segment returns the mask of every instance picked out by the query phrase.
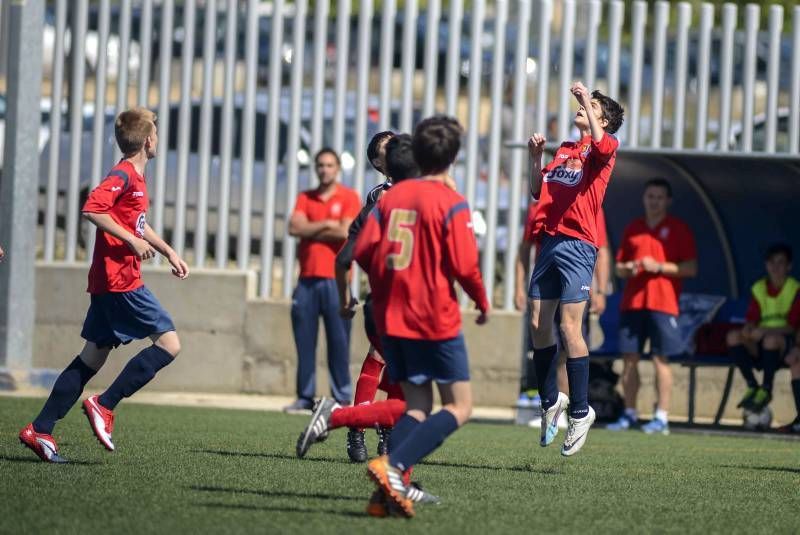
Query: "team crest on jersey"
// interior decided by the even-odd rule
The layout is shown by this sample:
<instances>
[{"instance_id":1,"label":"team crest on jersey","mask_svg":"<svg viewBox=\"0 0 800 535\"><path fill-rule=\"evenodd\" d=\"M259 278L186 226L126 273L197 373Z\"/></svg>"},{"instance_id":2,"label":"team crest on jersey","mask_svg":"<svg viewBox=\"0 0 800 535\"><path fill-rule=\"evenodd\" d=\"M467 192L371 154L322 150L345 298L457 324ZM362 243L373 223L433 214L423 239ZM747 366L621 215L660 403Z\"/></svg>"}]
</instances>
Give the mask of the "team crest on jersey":
<instances>
[{"instance_id":1,"label":"team crest on jersey","mask_svg":"<svg viewBox=\"0 0 800 535\"><path fill-rule=\"evenodd\" d=\"M332 205L330 209L330 214L332 218L339 218L341 215L342 210L342 206L341 203L337 202L333 204Z\"/></svg>"},{"instance_id":2,"label":"team crest on jersey","mask_svg":"<svg viewBox=\"0 0 800 535\"><path fill-rule=\"evenodd\" d=\"M589 144L585 144L581 146L580 153L583 158L587 157L591 149L591 145Z\"/></svg>"},{"instance_id":3,"label":"team crest on jersey","mask_svg":"<svg viewBox=\"0 0 800 535\"><path fill-rule=\"evenodd\" d=\"M660 238L665 241L668 237L670 232L669 227L662 227L660 231Z\"/></svg>"},{"instance_id":4,"label":"team crest on jersey","mask_svg":"<svg viewBox=\"0 0 800 535\"><path fill-rule=\"evenodd\" d=\"M145 227L146 223L146 216L144 212L141 212L137 219L135 231L136 235L141 238L144 236Z\"/></svg>"},{"instance_id":5,"label":"team crest on jersey","mask_svg":"<svg viewBox=\"0 0 800 535\"><path fill-rule=\"evenodd\" d=\"M557 182L570 187L573 187L579 184L582 178L582 161L578 158L569 158L565 163L549 171L545 176L543 181L548 182Z\"/></svg>"}]
</instances>

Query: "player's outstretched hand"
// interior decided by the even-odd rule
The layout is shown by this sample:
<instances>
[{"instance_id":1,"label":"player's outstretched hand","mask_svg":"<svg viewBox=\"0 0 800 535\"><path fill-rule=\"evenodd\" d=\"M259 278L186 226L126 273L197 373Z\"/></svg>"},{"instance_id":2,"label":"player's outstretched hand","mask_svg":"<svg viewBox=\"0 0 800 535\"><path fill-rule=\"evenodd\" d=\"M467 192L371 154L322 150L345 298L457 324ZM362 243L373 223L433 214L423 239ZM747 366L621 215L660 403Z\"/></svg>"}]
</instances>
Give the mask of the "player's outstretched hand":
<instances>
[{"instance_id":1,"label":"player's outstretched hand","mask_svg":"<svg viewBox=\"0 0 800 535\"><path fill-rule=\"evenodd\" d=\"M578 103L582 106L587 109L590 105L591 100L591 96L589 91L579 80L571 85L570 91L576 99Z\"/></svg>"},{"instance_id":2,"label":"player's outstretched hand","mask_svg":"<svg viewBox=\"0 0 800 535\"><path fill-rule=\"evenodd\" d=\"M148 260L154 258L156 254L156 252L149 242L143 239L133 236L128 244L129 247L140 260Z\"/></svg>"},{"instance_id":3,"label":"player's outstretched hand","mask_svg":"<svg viewBox=\"0 0 800 535\"><path fill-rule=\"evenodd\" d=\"M175 252L169 256L169 262L172 268L172 274L181 279L186 279L189 275L189 270L188 266L184 260L179 257Z\"/></svg>"},{"instance_id":4,"label":"player's outstretched hand","mask_svg":"<svg viewBox=\"0 0 800 535\"><path fill-rule=\"evenodd\" d=\"M358 304L358 300L354 296L350 296L349 303L345 306L340 307L339 312L340 317L344 319L352 319L355 315L355 309Z\"/></svg>"},{"instance_id":5,"label":"player's outstretched hand","mask_svg":"<svg viewBox=\"0 0 800 535\"><path fill-rule=\"evenodd\" d=\"M541 156L544 150L545 140L546 142L544 135L540 133L535 133L528 139L528 145L530 154L534 157Z\"/></svg>"}]
</instances>

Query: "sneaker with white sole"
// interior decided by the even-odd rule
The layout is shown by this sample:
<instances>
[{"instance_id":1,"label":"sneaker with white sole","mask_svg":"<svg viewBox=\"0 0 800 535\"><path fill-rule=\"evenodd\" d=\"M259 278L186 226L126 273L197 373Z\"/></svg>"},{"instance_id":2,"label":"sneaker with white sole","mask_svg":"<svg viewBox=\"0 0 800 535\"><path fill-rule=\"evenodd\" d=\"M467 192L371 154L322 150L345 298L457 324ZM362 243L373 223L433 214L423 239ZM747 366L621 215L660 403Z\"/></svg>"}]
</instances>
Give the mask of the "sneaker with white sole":
<instances>
[{"instance_id":1,"label":"sneaker with white sole","mask_svg":"<svg viewBox=\"0 0 800 535\"><path fill-rule=\"evenodd\" d=\"M542 412L541 421L540 446L545 447L550 445L555 439L558 433L559 425L558 425L561 415L566 412L569 404L569 399L566 394L559 392L557 399L554 405Z\"/></svg>"},{"instance_id":2,"label":"sneaker with white sole","mask_svg":"<svg viewBox=\"0 0 800 535\"><path fill-rule=\"evenodd\" d=\"M112 441L112 434L114 426L114 415L113 411L101 406L98 400L99 396L95 395L83 401L82 408L87 417L97 439L108 451L114 451L115 447Z\"/></svg>"},{"instance_id":3,"label":"sneaker with white sole","mask_svg":"<svg viewBox=\"0 0 800 535\"><path fill-rule=\"evenodd\" d=\"M296 446L296 454L298 458L303 458L312 444L323 441L327 436L329 431L328 426L332 412L341 407L338 403L332 399L323 397L316 405L311 419L309 423L298 439Z\"/></svg>"},{"instance_id":4,"label":"sneaker with white sole","mask_svg":"<svg viewBox=\"0 0 800 535\"><path fill-rule=\"evenodd\" d=\"M623 413L618 420L607 425L605 429L612 431L625 431L631 429L637 425L637 420L633 418L627 414Z\"/></svg>"},{"instance_id":5,"label":"sneaker with white sole","mask_svg":"<svg viewBox=\"0 0 800 535\"><path fill-rule=\"evenodd\" d=\"M596 419L596 415L594 410L590 405L588 413L584 418L569 418L569 425L564 442L560 453L564 456L571 456L577 453L581 449L585 442L590 428Z\"/></svg>"},{"instance_id":6,"label":"sneaker with white sole","mask_svg":"<svg viewBox=\"0 0 800 535\"><path fill-rule=\"evenodd\" d=\"M658 418L655 418L647 424L641 427L642 431L647 434L656 434L669 435L670 432L668 423Z\"/></svg>"}]
</instances>

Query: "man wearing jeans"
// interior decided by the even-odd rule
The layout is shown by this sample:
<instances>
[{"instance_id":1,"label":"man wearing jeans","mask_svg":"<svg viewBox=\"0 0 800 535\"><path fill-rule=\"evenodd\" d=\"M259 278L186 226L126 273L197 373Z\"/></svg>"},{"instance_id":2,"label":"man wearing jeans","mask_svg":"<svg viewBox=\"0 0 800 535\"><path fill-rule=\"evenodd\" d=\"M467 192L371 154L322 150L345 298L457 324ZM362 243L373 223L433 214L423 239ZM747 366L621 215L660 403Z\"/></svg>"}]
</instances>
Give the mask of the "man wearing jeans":
<instances>
[{"instance_id":1,"label":"man wearing jeans","mask_svg":"<svg viewBox=\"0 0 800 535\"><path fill-rule=\"evenodd\" d=\"M341 405L349 405L352 394L349 366L349 320L343 320L339 314L340 305L335 279L335 255L346 239L349 226L360 210L360 201L358 193L338 183L340 168L339 156L332 149L324 148L315 156L315 167L319 182L319 187L300 193L289 225L289 234L300 239L298 253L300 277L292 298L292 325L298 356L297 383L297 400L285 408L286 413L311 411L315 394L316 347L319 317L322 316L325 327L332 395Z\"/></svg>"}]
</instances>

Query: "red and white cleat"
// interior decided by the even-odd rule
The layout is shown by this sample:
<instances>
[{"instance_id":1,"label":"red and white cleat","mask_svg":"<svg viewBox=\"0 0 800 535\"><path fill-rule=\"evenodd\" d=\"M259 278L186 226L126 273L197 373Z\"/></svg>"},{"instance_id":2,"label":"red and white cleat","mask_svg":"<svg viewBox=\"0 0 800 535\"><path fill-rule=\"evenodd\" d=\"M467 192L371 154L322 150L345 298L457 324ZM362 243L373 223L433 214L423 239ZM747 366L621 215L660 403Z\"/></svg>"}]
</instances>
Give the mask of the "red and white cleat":
<instances>
[{"instance_id":1,"label":"red and white cleat","mask_svg":"<svg viewBox=\"0 0 800 535\"><path fill-rule=\"evenodd\" d=\"M114 424L114 413L99 404L97 394L85 400L82 405L83 410L87 417L97 439L108 451L114 451L115 447L112 441L112 435Z\"/></svg>"},{"instance_id":2,"label":"red and white cleat","mask_svg":"<svg viewBox=\"0 0 800 535\"><path fill-rule=\"evenodd\" d=\"M55 441L51 435L35 432L32 422L21 430L19 435L19 439L22 444L32 450L42 461L52 463L67 463L67 460L58 454L58 447Z\"/></svg>"}]
</instances>

